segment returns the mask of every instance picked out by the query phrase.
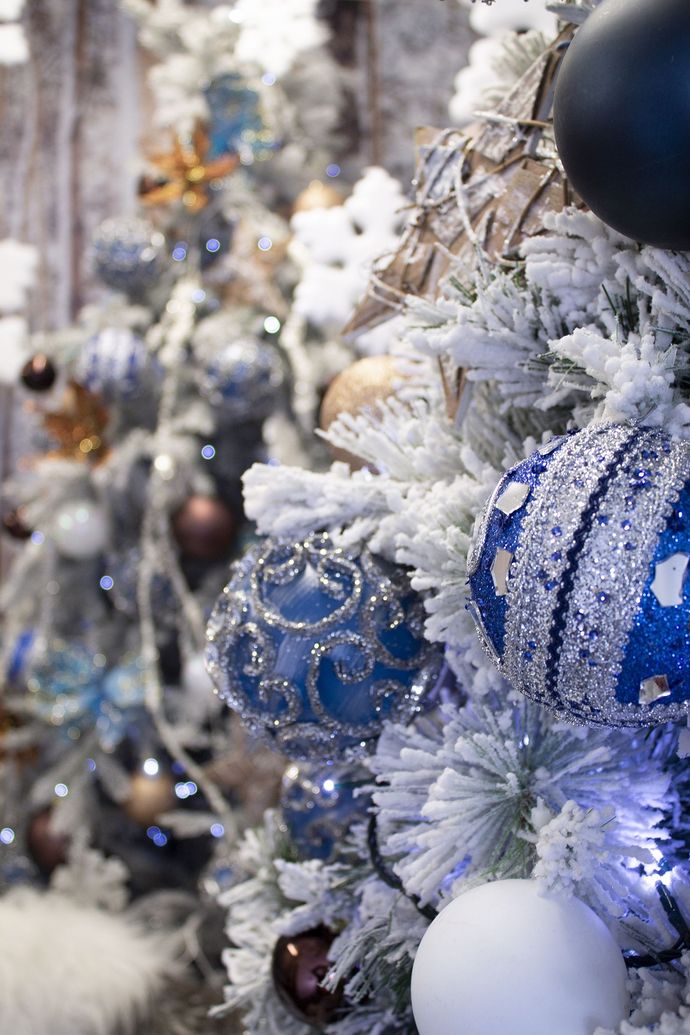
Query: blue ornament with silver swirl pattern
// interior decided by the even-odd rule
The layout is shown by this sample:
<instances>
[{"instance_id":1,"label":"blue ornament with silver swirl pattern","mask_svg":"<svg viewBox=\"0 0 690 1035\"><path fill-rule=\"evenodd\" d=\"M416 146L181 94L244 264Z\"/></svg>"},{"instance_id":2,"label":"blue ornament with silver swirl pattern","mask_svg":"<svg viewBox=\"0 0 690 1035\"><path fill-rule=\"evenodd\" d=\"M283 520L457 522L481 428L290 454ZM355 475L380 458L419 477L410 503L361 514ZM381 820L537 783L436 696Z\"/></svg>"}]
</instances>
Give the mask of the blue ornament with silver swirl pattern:
<instances>
[{"instance_id":1,"label":"blue ornament with silver swirl pattern","mask_svg":"<svg viewBox=\"0 0 690 1035\"><path fill-rule=\"evenodd\" d=\"M423 605L403 571L376 558L365 549L346 551L335 547L327 534L317 534L295 544L270 538L254 548L234 566L233 575L218 601L208 625L207 669L222 699L238 712L246 728L292 758L338 759L346 749L372 748L385 720L408 721L423 708L428 691L435 685L441 666L441 651L423 639Z\"/></svg>"},{"instance_id":2,"label":"blue ornament with silver swirl pattern","mask_svg":"<svg viewBox=\"0 0 690 1035\"><path fill-rule=\"evenodd\" d=\"M584 430L556 439L507 472L497 487L477 527L468 559L471 610L483 645L507 680L517 689L570 721L590 725L643 727L687 717L690 706L690 443L672 439L657 429L597 423Z\"/></svg>"},{"instance_id":3,"label":"blue ornament with silver swirl pattern","mask_svg":"<svg viewBox=\"0 0 690 1035\"><path fill-rule=\"evenodd\" d=\"M371 774L360 765L313 762L291 763L283 775L280 801L282 822L293 845L304 859L319 859L326 862L334 861L342 851L345 838L355 822L366 819L370 797L359 790L371 781Z\"/></svg>"}]
</instances>

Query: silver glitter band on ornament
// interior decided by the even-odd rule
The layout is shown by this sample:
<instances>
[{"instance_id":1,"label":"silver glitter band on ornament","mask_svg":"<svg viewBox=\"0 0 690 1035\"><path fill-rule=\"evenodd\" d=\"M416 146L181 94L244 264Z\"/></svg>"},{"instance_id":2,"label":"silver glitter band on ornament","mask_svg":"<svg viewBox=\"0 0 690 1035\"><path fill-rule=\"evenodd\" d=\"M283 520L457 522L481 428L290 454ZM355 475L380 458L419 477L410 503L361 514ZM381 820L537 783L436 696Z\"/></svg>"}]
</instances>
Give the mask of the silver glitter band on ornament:
<instances>
[{"instance_id":1,"label":"silver glitter band on ornament","mask_svg":"<svg viewBox=\"0 0 690 1035\"><path fill-rule=\"evenodd\" d=\"M549 670L549 650L554 606L567 569L569 547L581 523L582 515L598 485L619 453L634 437L634 429L623 426L595 425L564 442L558 453L558 462L550 464L528 501L519 544L515 554L508 581L505 647L502 668L508 680L538 701L546 702L545 688ZM592 449L596 450L596 463L592 462Z\"/></svg>"}]
</instances>

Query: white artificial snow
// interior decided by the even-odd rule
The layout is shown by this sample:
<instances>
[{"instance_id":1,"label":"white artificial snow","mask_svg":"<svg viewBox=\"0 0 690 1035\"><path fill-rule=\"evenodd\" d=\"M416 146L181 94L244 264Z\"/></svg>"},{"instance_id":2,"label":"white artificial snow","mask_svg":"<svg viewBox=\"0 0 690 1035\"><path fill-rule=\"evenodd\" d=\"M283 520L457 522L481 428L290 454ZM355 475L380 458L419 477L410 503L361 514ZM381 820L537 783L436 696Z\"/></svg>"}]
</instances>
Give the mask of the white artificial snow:
<instances>
[{"instance_id":1,"label":"white artificial snow","mask_svg":"<svg viewBox=\"0 0 690 1035\"><path fill-rule=\"evenodd\" d=\"M123 917L80 905L59 894L25 890L13 892L0 899L0 927L4 947L0 954L0 1032L15 1035L112 1035L116 1030L133 1035L172 964L165 942L161 937L147 933Z\"/></svg>"},{"instance_id":2,"label":"white artificial snow","mask_svg":"<svg viewBox=\"0 0 690 1035\"><path fill-rule=\"evenodd\" d=\"M15 385L22 368L30 356L30 350L28 346L28 330L25 319L19 316L0 317L0 384Z\"/></svg>"},{"instance_id":3,"label":"white artificial snow","mask_svg":"<svg viewBox=\"0 0 690 1035\"><path fill-rule=\"evenodd\" d=\"M232 17L241 26L235 54L240 61L256 64L264 71L280 77L288 71L300 54L324 43L327 37L326 27L315 18L319 0L263 0L259 3L254 0L237 0L232 11Z\"/></svg>"},{"instance_id":4,"label":"white artificial snow","mask_svg":"<svg viewBox=\"0 0 690 1035\"><path fill-rule=\"evenodd\" d=\"M12 312L22 309L26 302L26 296L33 284L38 260L38 253L34 246L7 238L0 241L0 312Z\"/></svg>"},{"instance_id":5,"label":"white artificial snow","mask_svg":"<svg viewBox=\"0 0 690 1035\"><path fill-rule=\"evenodd\" d=\"M0 0L0 21L15 21L20 18L25 6L25 0Z\"/></svg>"},{"instance_id":6,"label":"white artificial snow","mask_svg":"<svg viewBox=\"0 0 690 1035\"><path fill-rule=\"evenodd\" d=\"M356 184L350 197L341 206L295 213L291 222L294 238L290 252L304 271L294 294L294 310L323 332L337 331L350 316L356 303L364 293L373 261L394 247L402 223L405 200L400 184L380 167L370 167Z\"/></svg>"},{"instance_id":7,"label":"white artificial snow","mask_svg":"<svg viewBox=\"0 0 690 1035\"><path fill-rule=\"evenodd\" d=\"M458 0L462 5L470 10L469 19L471 27L479 34L493 36L509 31L536 29L552 36L556 34L557 22L553 14L547 11L544 0L499 0L495 3L480 3L473 0Z\"/></svg>"},{"instance_id":8,"label":"white artificial snow","mask_svg":"<svg viewBox=\"0 0 690 1035\"><path fill-rule=\"evenodd\" d=\"M29 55L28 42L23 28L20 24L10 23L0 24L0 65L11 66L22 64L28 61Z\"/></svg>"}]
</instances>

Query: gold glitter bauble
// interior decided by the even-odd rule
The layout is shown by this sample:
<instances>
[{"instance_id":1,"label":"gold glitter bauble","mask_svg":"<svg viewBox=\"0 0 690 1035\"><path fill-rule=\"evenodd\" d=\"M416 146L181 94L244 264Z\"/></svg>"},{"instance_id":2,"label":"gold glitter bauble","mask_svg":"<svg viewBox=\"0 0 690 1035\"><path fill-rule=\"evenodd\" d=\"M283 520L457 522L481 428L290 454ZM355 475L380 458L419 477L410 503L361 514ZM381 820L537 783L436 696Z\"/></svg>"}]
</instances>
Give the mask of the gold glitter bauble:
<instances>
[{"instance_id":1,"label":"gold glitter bauble","mask_svg":"<svg viewBox=\"0 0 690 1035\"><path fill-rule=\"evenodd\" d=\"M334 207L342 205L344 200L343 196L335 187L318 180L313 180L298 196L293 207L293 213Z\"/></svg>"},{"instance_id":2,"label":"gold glitter bauble","mask_svg":"<svg viewBox=\"0 0 690 1035\"><path fill-rule=\"evenodd\" d=\"M174 806L175 800L173 782L171 777L165 773L154 776L149 776L143 773L136 773L131 779L131 787L130 796L123 806L124 811L129 818L143 826L150 826L163 813L170 810Z\"/></svg>"},{"instance_id":3,"label":"gold glitter bauble","mask_svg":"<svg viewBox=\"0 0 690 1035\"><path fill-rule=\"evenodd\" d=\"M394 384L402 378L395 357L384 355L363 358L357 361L334 378L325 393L320 410L319 425L325 432L340 413L347 413L353 415L375 409L378 402L382 401L394 394ZM334 459L348 463L352 469L360 469L365 463L362 459L344 449L329 444L330 451Z\"/></svg>"}]
</instances>

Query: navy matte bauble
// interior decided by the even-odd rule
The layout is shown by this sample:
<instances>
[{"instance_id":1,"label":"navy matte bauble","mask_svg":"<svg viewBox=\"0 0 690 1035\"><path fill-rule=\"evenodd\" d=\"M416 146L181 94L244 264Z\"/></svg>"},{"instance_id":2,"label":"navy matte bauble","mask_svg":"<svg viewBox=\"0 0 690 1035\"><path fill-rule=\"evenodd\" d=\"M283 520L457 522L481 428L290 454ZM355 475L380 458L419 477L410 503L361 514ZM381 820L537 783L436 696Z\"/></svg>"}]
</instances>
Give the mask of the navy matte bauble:
<instances>
[{"instance_id":1,"label":"navy matte bauble","mask_svg":"<svg viewBox=\"0 0 690 1035\"><path fill-rule=\"evenodd\" d=\"M603 0L577 33L562 62L555 89L553 112L556 143L563 166L574 189L598 217L617 231L643 243L676 250L690 250L690 205L687 200L690 171L690 4L687 0Z\"/></svg>"}]
</instances>

